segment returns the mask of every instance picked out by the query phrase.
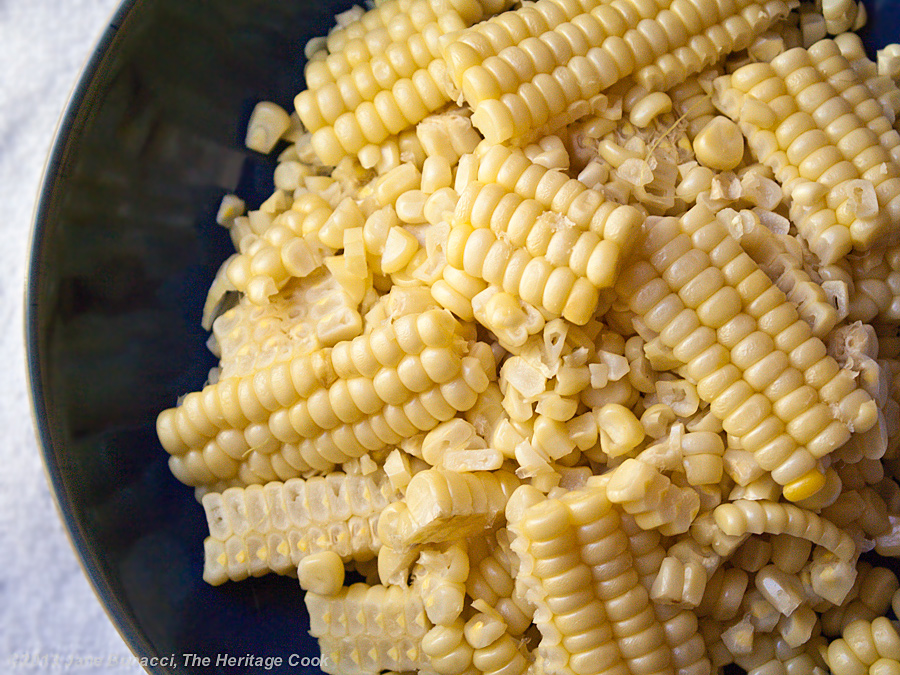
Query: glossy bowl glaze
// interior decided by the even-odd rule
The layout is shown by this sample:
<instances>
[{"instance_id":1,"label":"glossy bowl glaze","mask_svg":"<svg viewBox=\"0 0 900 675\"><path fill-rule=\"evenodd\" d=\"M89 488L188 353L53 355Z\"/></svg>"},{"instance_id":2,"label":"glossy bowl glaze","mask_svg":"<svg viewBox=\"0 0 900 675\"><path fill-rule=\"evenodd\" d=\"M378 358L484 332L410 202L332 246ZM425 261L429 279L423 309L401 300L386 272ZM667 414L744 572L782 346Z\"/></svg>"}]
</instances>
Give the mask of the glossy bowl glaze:
<instances>
[{"instance_id":1,"label":"glossy bowl glaze","mask_svg":"<svg viewBox=\"0 0 900 675\"><path fill-rule=\"evenodd\" d=\"M348 8L352 0L224 0L136 0L121 7L82 77L63 120L48 166L35 224L27 303L27 340L34 408L48 473L69 532L86 571L120 633L152 673L316 673L317 646L307 633L308 621L296 580L271 576L213 588L202 582L204 516L191 491L172 478L154 431L156 413L174 403L177 395L201 387L213 362L200 323L201 307L214 272L231 251L227 233L213 221L221 195L235 190L254 207L270 194L274 160L246 151L242 143L245 124L255 103L266 98L288 107L302 84L303 44L331 26L333 14ZM900 2L882 0L869 4L868 45L875 48L900 37ZM269 669L239 662L245 656L282 658L282 665Z\"/></svg>"}]
</instances>

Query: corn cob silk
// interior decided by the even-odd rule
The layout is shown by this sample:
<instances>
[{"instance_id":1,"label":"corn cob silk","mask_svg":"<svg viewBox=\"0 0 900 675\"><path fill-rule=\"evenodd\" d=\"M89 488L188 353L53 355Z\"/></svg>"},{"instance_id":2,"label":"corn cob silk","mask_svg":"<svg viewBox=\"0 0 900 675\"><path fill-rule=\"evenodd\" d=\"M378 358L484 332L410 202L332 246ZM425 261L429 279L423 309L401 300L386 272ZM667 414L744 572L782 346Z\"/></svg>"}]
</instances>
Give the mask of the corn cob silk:
<instances>
[{"instance_id":1,"label":"corn cob silk","mask_svg":"<svg viewBox=\"0 0 900 675\"><path fill-rule=\"evenodd\" d=\"M336 28L306 45L305 88L294 98L294 114L264 102L252 115L246 144L257 152L280 148L272 197L252 209L230 194L217 214L236 248L214 279L202 317L217 364L203 386L158 415L156 428L173 476L193 489L207 516L203 578L214 586L273 573L297 579L328 673L455 675L711 675L732 664L754 675L892 675L900 672L900 637L886 613L900 610L900 581L888 567L859 558L867 552L900 556L900 55L896 45L869 61L856 35L866 11L851 0L824 0L818 8L788 0L386 0L339 15Z\"/></svg>"}]
</instances>

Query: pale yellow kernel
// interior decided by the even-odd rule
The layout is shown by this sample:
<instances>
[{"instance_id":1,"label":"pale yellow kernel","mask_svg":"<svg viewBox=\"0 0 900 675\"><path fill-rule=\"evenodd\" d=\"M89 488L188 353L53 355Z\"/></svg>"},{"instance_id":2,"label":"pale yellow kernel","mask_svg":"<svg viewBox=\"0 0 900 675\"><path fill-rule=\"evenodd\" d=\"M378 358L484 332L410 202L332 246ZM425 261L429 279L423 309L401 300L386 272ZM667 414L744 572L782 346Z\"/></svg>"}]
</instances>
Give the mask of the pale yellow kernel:
<instances>
[{"instance_id":1,"label":"pale yellow kernel","mask_svg":"<svg viewBox=\"0 0 900 675\"><path fill-rule=\"evenodd\" d=\"M655 119L661 115L672 111L673 104L671 98L666 94L662 92L653 92L643 97L633 106L629 115L629 121L636 127L640 129L646 128Z\"/></svg>"},{"instance_id":2,"label":"pale yellow kernel","mask_svg":"<svg viewBox=\"0 0 900 675\"><path fill-rule=\"evenodd\" d=\"M630 151L611 140L607 139L599 142L597 146L597 151L601 158L611 165L614 169L618 169L627 159L638 160L644 159L638 153Z\"/></svg>"},{"instance_id":3,"label":"pale yellow kernel","mask_svg":"<svg viewBox=\"0 0 900 675\"><path fill-rule=\"evenodd\" d=\"M321 595L336 595L343 586L345 570L340 557L334 552L329 550L312 554L303 558L298 567L298 578L300 585L303 590Z\"/></svg>"},{"instance_id":4,"label":"pale yellow kernel","mask_svg":"<svg viewBox=\"0 0 900 675\"><path fill-rule=\"evenodd\" d=\"M246 208L245 202L236 195L232 194L226 194L222 199L219 206L216 217L216 223L224 227L231 227L234 223L236 218L244 215Z\"/></svg>"},{"instance_id":5,"label":"pale yellow kernel","mask_svg":"<svg viewBox=\"0 0 900 675\"><path fill-rule=\"evenodd\" d=\"M397 214L392 206L386 206L381 209L375 211L367 218L363 227L363 240L367 252L372 255L379 256L383 253L384 247L388 234L392 228L400 224Z\"/></svg>"},{"instance_id":6,"label":"pale yellow kernel","mask_svg":"<svg viewBox=\"0 0 900 675\"><path fill-rule=\"evenodd\" d=\"M645 434L643 426L631 410L619 404L608 403L596 412L598 426L600 433L601 447L609 456L614 457L628 453L639 445L644 439Z\"/></svg>"},{"instance_id":7,"label":"pale yellow kernel","mask_svg":"<svg viewBox=\"0 0 900 675\"><path fill-rule=\"evenodd\" d=\"M459 197L456 191L450 187L445 187L439 189L429 196L426 200L423 213L427 222L434 225L444 222L449 222L456 207Z\"/></svg>"},{"instance_id":8,"label":"pale yellow kernel","mask_svg":"<svg viewBox=\"0 0 900 675\"><path fill-rule=\"evenodd\" d=\"M426 222L424 212L424 208L427 196L422 190L410 190L397 197L395 208L398 218L403 222L409 224L420 224Z\"/></svg>"},{"instance_id":9,"label":"pale yellow kernel","mask_svg":"<svg viewBox=\"0 0 900 675\"><path fill-rule=\"evenodd\" d=\"M749 95L744 98L740 112L740 120L764 129L769 129L774 127L778 121L777 116L770 106L756 98Z\"/></svg>"},{"instance_id":10,"label":"pale yellow kernel","mask_svg":"<svg viewBox=\"0 0 900 675\"><path fill-rule=\"evenodd\" d=\"M837 35L853 29L857 16L857 3L853 0L822 0L821 6L827 32L832 35Z\"/></svg>"},{"instance_id":11,"label":"pale yellow kernel","mask_svg":"<svg viewBox=\"0 0 900 675\"><path fill-rule=\"evenodd\" d=\"M417 189L421 183L420 172L413 163L403 163L388 172L377 180L374 195L380 206L384 206L395 203L398 197L407 191Z\"/></svg>"},{"instance_id":12,"label":"pale yellow kernel","mask_svg":"<svg viewBox=\"0 0 900 675\"><path fill-rule=\"evenodd\" d=\"M800 13L800 27L802 36L803 46L807 48L827 37L827 26L824 17L820 14L814 11Z\"/></svg>"},{"instance_id":13,"label":"pale yellow kernel","mask_svg":"<svg viewBox=\"0 0 900 675\"><path fill-rule=\"evenodd\" d=\"M877 64L878 74L889 77L895 80L900 78L900 44L896 43L886 45L883 49L877 51Z\"/></svg>"},{"instance_id":14,"label":"pale yellow kernel","mask_svg":"<svg viewBox=\"0 0 900 675\"><path fill-rule=\"evenodd\" d=\"M271 152L282 136L291 126L290 116L284 109L272 102L262 101L255 106L251 114L244 143L248 148L264 154Z\"/></svg>"},{"instance_id":15,"label":"pale yellow kernel","mask_svg":"<svg viewBox=\"0 0 900 675\"><path fill-rule=\"evenodd\" d=\"M739 127L732 121L722 116L718 116L705 125L694 139L693 146L697 160L706 166L721 171L730 171L736 168L743 159L744 151L744 139Z\"/></svg>"},{"instance_id":16,"label":"pale yellow kernel","mask_svg":"<svg viewBox=\"0 0 900 675\"><path fill-rule=\"evenodd\" d=\"M402 227L395 226L390 228L384 246L381 258L381 265L382 271L388 274L400 271L411 261L419 247L417 239Z\"/></svg>"},{"instance_id":17,"label":"pale yellow kernel","mask_svg":"<svg viewBox=\"0 0 900 675\"><path fill-rule=\"evenodd\" d=\"M445 156L433 155L426 158L422 168L421 189L426 195L430 195L443 188L450 188L452 185L452 168L450 163Z\"/></svg>"},{"instance_id":18,"label":"pale yellow kernel","mask_svg":"<svg viewBox=\"0 0 900 675\"><path fill-rule=\"evenodd\" d=\"M662 403L657 403L646 409L642 414L640 420L646 434L652 438L661 438L667 434L670 427L676 420L676 415L673 409L669 406Z\"/></svg>"},{"instance_id":19,"label":"pale yellow kernel","mask_svg":"<svg viewBox=\"0 0 900 675\"><path fill-rule=\"evenodd\" d=\"M318 238L325 245L336 250L343 247L343 238L345 230L365 226L365 218L359 207L352 198L348 197L341 201L335 209L318 230Z\"/></svg>"}]
</instances>

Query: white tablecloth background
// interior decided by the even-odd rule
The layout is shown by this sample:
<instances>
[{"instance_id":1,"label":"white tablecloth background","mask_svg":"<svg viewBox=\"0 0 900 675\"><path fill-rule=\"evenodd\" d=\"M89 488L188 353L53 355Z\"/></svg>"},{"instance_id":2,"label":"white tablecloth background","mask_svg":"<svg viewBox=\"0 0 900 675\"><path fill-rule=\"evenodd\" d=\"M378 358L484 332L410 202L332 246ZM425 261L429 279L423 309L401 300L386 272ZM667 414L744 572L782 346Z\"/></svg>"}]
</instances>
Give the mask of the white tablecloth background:
<instances>
[{"instance_id":1,"label":"white tablecloth background","mask_svg":"<svg viewBox=\"0 0 900 675\"><path fill-rule=\"evenodd\" d=\"M139 673L139 666L125 663L131 654L106 615L75 558L50 493L35 440L26 382L23 331L23 296L33 210L42 170L61 113L85 61L118 5L118 0L0 0L0 210L0 326L0 446L0 673ZM102 665L85 665L85 660L100 661Z\"/></svg>"}]
</instances>

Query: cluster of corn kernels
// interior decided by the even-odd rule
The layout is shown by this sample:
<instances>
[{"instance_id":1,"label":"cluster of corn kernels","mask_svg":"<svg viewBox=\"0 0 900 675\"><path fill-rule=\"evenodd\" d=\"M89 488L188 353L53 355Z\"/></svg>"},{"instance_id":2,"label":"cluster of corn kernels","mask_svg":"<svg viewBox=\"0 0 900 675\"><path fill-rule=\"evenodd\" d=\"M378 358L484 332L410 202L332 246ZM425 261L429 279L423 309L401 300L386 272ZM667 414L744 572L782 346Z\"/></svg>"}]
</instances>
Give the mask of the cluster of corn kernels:
<instances>
[{"instance_id":1,"label":"cluster of corn kernels","mask_svg":"<svg viewBox=\"0 0 900 675\"><path fill-rule=\"evenodd\" d=\"M877 409L871 397L854 382L855 374L841 368L826 352L826 348L770 279L759 269L706 207L698 204L680 219L662 218L649 222L643 248L647 261L638 261L621 276L618 289L631 308L684 365L697 386L698 395L710 404L712 412L722 420L725 431L739 438L743 449L753 452L756 462L786 488L786 496L794 500L810 496L824 485L824 473L816 467L816 461L849 441L851 430L865 432L876 423Z\"/></svg>"},{"instance_id":2,"label":"cluster of corn kernels","mask_svg":"<svg viewBox=\"0 0 900 675\"><path fill-rule=\"evenodd\" d=\"M527 15L504 14L461 33L444 51L451 78L473 109L476 125L489 141L497 143L526 134L531 129L584 116L589 100L632 74L637 83L650 91L671 88L693 74L716 63L725 54L748 47L755 36L769 28L774 21L788 14L791 6L782 2L757 3L747 0L734 3L712 2L698 8L688 1L634 3L629 0L615 0L610 3L588 3L587 7L569 5L561 10L554 2L537 2Z\"/></svg>"},{"instance_id":3,"label":"cluster of corn kernels","mask_svg":"<svg viewBox=\"0 0 900 675\"><path fill-rule=\"evenodd\" d=\"M265 154L281 143L272 196L250 209L235 195L226 196L217 215L236 247L213 281L201 319L219 362L204 386L159 415L157 430L175 477L195 489L209 520L204 577L212 585L272 573L298 578L327 672L346 675L558 675L711 675L735 666L755 675L900 675L900 581L886 563L866 556L900 557L900 253L900 45L891 45L870 61L855 33L867 16L855 0L577 0L386 0L340 14L335 29L307 44L306 89L296 96L294 114L263 101L251 115L246 146Z\"/></svg>"},{"instance_id":4,"label":"cluster of corn kernels","mask_svg":"<svg viewBox=\"0 0 900 675\"><path fill-rule=\"evenodd\" d=\"M774 170L789 197L798 229L808 245L824 264L834 263L853 250L866 251L883 238L900 211L900 170L891 153L900 143L900 136L885 118L885 108L859 77L834 41L822 40L807 49L798 46L779 55L770 62L749 64L716 82L718 102L730 117L741 124L756 155Z\"/></svg>"}]
</instances>

